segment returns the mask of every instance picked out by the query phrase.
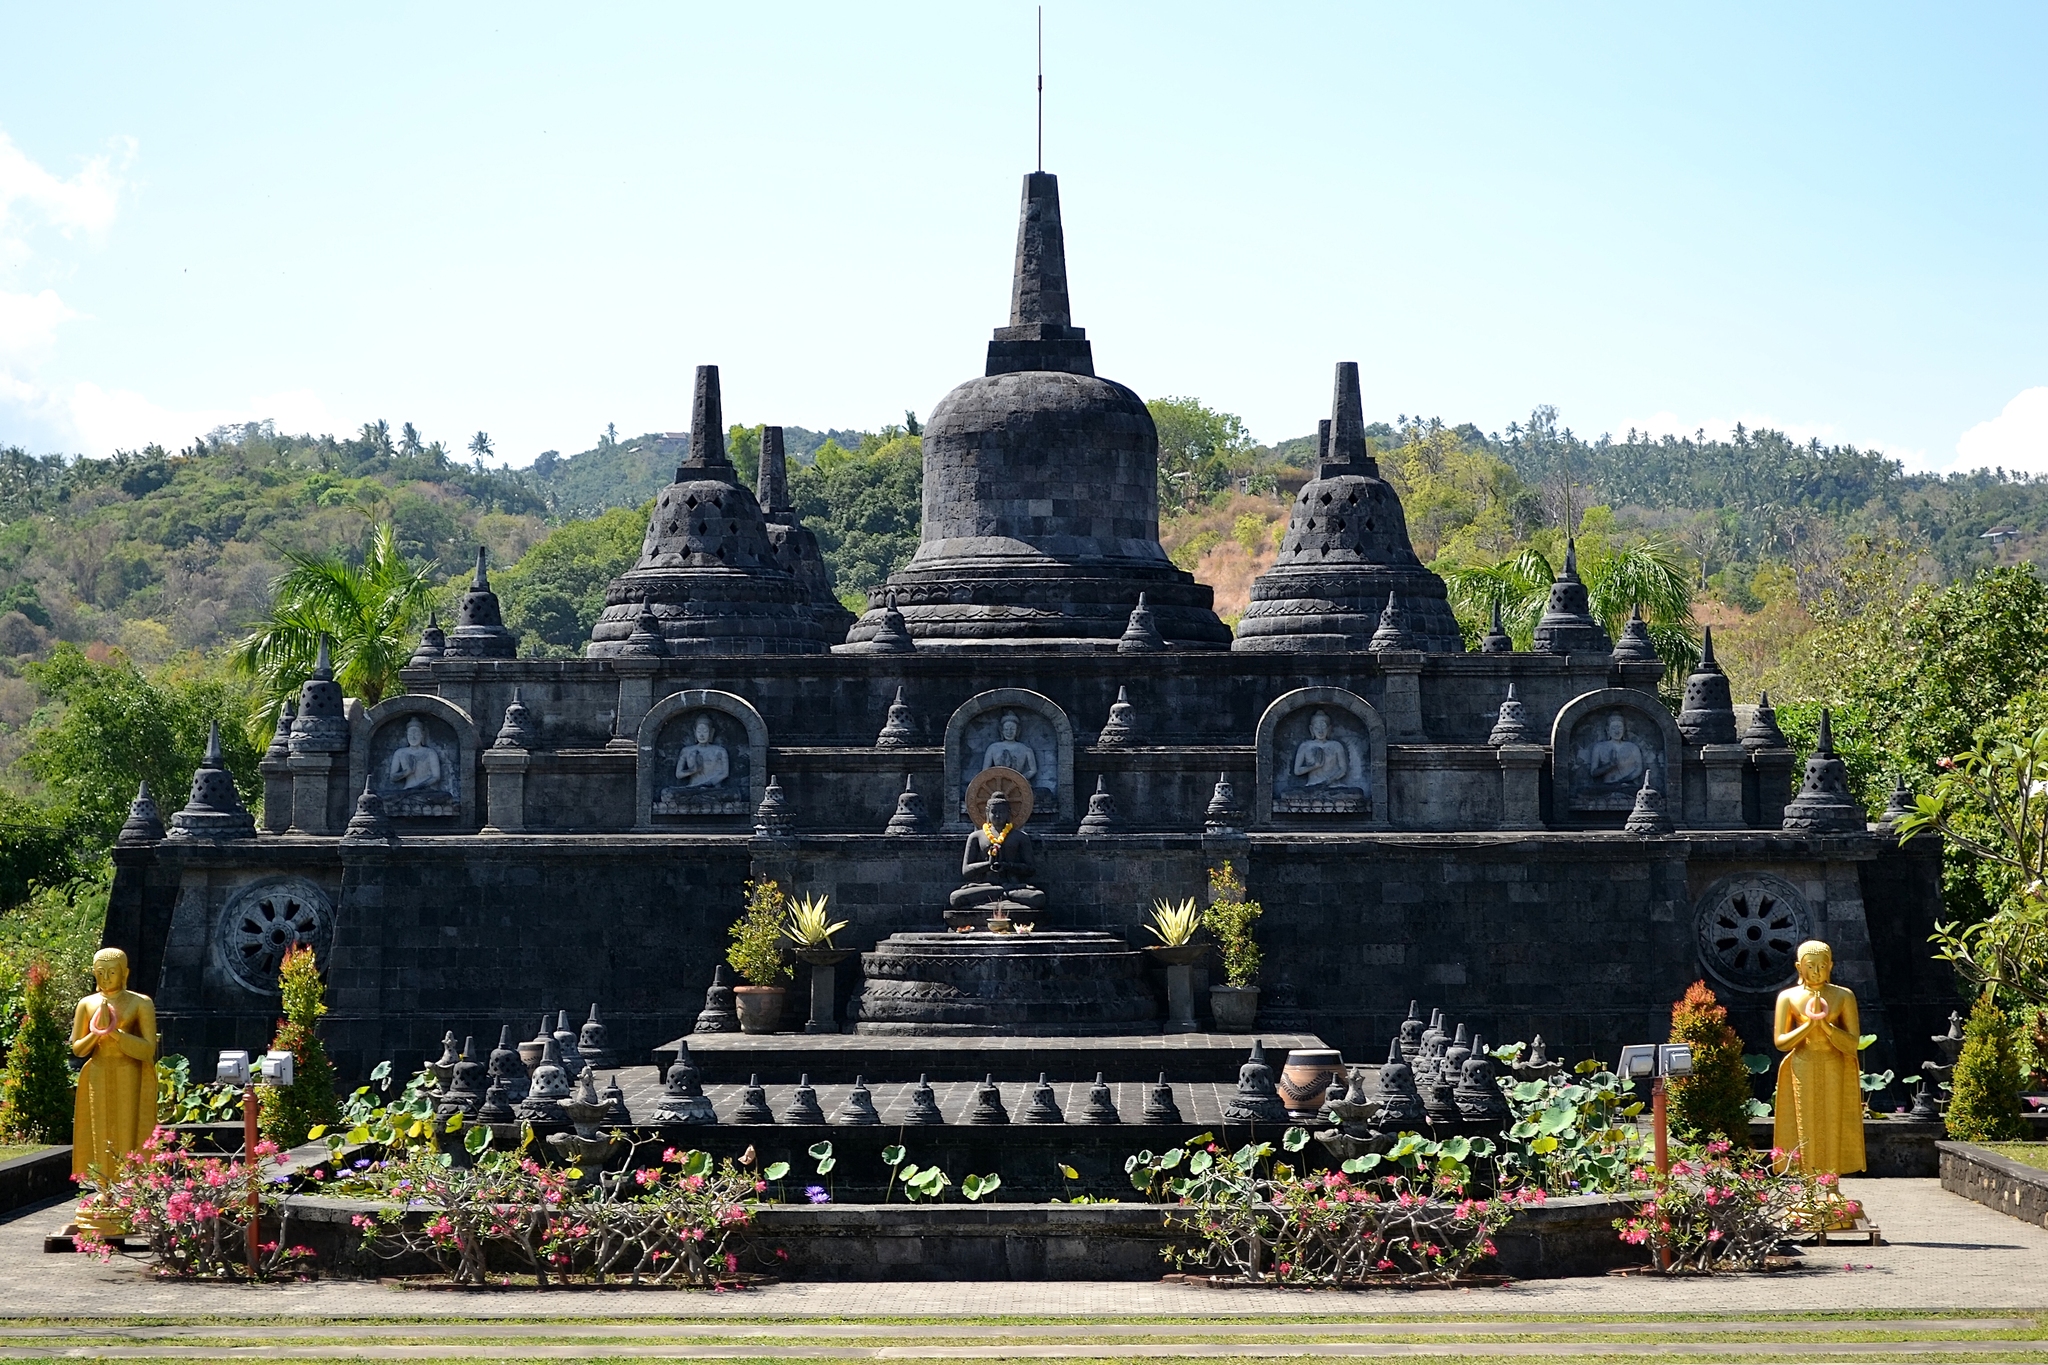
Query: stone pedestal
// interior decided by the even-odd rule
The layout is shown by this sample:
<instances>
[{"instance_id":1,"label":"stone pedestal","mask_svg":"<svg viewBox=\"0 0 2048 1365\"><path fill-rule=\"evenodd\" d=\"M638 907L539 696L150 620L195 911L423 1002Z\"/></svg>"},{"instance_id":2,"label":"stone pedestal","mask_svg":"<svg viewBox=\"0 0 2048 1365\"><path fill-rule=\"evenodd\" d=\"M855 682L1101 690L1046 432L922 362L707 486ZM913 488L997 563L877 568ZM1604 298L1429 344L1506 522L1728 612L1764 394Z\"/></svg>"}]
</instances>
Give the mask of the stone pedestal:
<instances>
[{"instance_id":1,"label":"stone pedestal","mask_svg":"<svg viewBox=\"0 0 2048 1365\"><path fill-rule=\"evenodd\" d=\"M796 956L810 966L810 1017L804 1027L806 1033L818 1034L822 1033L837 1034L840 1030L836 1017L836 980L837 964L852 954L850 950L803 948L796 951Z\"/></svg>"},{"instance_id":2,"label":"stone pedestal","mask_svg":"<svg viewBox=\"0 0 2048 1365\"><path fill-rule=\"evenodd\" d=\"M1748 823L1755 828L1779 829L1792 793L1792 775L1798 756L1789 749L1755 751L1748 754L1745 775L1744 814Z\"/></svg>"},{"instance_id":3,"label":"stone pedestal","mask_svg":"<svg viewBox=\"0 0 2048 1365\"><path fill-rule=\"evenodd\" d=\"M1544 828L1541 812L1541 773L1550 753L1544 745L1504 745L1497 751L1502 777L1502 790L1500 828L1506 830L1535 830Z\"/></svg>"},{"instance_id":4,"label":"stone pedestal","mask_svg":"<svg viewBox=\"0 0 2048 1365\"><path fill-rule=\"evenodd\" d=\"M916 1035L1107 1035L1151 1032L1157 1027L1158 1007L1145 975L1143 955L1118 937L1106 933L1041 931L1029 934L959 933L906 933L893 935L862 956L865 983L848 1008L858 1033Z\"/></svg>"},{"instance_id":5,"label":"stone pedestal","mask_svg":"<svg viewBox=\"0 0 2048 1365\"><path fill-rule=\"evenodd\" d=\"M343 790L338 804L332 790L339 783L345 787L348 765L347 753L306 753L292 755L288 761L292 794L292 828L301 833L316 835L340 835L347 820L347 793Z\"/></svg>"},{"instance_id":6,"label":"stone pedestal","mask_svg":"<svg viewBox=\"0 0 2048 1365\"><path fill-rule=\"evenodd\" d=\"M637 733L653 702L653 677L661 665L656 659L614 658L608 662L618 678L618 698L612 738L606 748L629 752L637 751Z\"/></svg>"},{"instance_id":7,"label":"stone pedestal","mask_svg":"<svg viewBox=\"0 0 2048 1365\"><path fill-rule=\"evenodd\" d=\"M1743 777L1747 754L1739 744L1709 744L1687 753L1682 824L1686 828L1723 829L1743 827Z\"/></svg>"},{"instance_id":8,"label":"stone pedestal","mask_svg":"<svg viewBox=\"0 0 2048 1365\"><path fill-rule=\"evenodd\" d=\"M522 833L525 829L525 783L532 756L526 749L493 749L483 751L481 758L487 781L487 818L484 828L487 832Z\"/></svg>"},{"instance_id":9,"label":"stone pedestal","mask_svg":"<svg viewBox=\"0 0 2048 1365\"><path fill-rule=\"evenodd\" d=\"M1418 654L1391 653L1380 655L1380 668L1386 680L1380 713L1387 726L1387 741L1396 744L1415 744L1427 741L1422 722L1420 691L1423 656Z\"/></svg>"},{"instance_id":10,"label":"stone pedestal","mask_svg":"<svg viewBox=\"0 0 2048 1365\"><path fill-rule=\"evenodd\" d=\"M263 801L261 828L268 833L284 833L292 826L294 817L294 783L289 759L283 756L266 758L259 764L263 782Z\"/></svg>"}]
</instances>

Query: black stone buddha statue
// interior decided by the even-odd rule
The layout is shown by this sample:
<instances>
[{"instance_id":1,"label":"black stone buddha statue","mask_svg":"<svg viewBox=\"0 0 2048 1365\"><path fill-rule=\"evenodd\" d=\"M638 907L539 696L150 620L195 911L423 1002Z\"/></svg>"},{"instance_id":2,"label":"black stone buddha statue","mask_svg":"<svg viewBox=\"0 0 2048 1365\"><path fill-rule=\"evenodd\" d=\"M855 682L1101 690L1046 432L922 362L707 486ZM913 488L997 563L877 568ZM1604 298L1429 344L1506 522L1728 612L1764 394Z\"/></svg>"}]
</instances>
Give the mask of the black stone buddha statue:
<instances>
[{"instance_id":1,"label":"black stone buddha statue","mask_svg":"<svg viewBox=\"0 0 2048 1365\"><path fill-rule=\"evenodd\" d=\"M951 894L947 922L985 927L988 919L999 912L1008 919L1030 921L1046 910L1047 895L1032 884L1031 838L1020 825L1013 825L1007 797L1000 791L991 794L986 809L986 823L968 834L963 855L963 884Z\"/></svg>"}]
</instances>

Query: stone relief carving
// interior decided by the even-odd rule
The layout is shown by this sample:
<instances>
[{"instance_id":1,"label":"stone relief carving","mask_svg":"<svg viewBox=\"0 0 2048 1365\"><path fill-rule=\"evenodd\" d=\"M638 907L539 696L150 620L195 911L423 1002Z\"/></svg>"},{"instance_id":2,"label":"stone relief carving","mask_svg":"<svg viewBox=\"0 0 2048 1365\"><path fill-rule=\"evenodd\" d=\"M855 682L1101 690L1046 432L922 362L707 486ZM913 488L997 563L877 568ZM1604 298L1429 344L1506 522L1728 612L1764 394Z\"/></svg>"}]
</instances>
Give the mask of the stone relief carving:
<instances>
[{"instance_id":1,"label":"stone relief carving","mask_svg":"<svg viewBox=\"0 0 2048 1365\"><path fill-rule=\"evenodd\" d=\"M227 904L217 924L216 945L221 962L235 982L254 993L275 994L278 988L278 972L285 953L294 946L309 945L324 963L332 937L333 913L331 902L320 888L300 878L266 880L241 890Z\"/></svg>"},{"instance_id":2,"label":"stone relief carving","mask_svg":"<svg viewBox=\"0 0 2048 1365\"><path fill-rule=\"evenodd\" d=\"M656 740L656 757L662 771L674 774L671 782L661 788L653 807L655 815L749 815L754 807L750 794L751 767L744 728L736 718L717 710L705 708L675 716L661 730Z\"/></svg>"},{"instance_id":3,"label":"stone relief carving","mask_svg":"<svg viewBox=\"0 0 2048 1365\"><path fill-rule=\"evenodd\" d=\"M476 776L478 741L475 723L469 711L433 694L410 693L389 698L366 710L352 698L347 703L350 730L348 779L351 803L367 786L382 799L386 814L392 818L434 820L440 829L474 828L478 819L479 785Z\"/></svg>"},{"instance_id":4,"label":"stone relief carving","mask_svg":"<svg viewBox=\"0 0 2048 1365\"><path fill-rule=\"evenodd\" d=\"M1611 707L1581 718L1573 727L1568 746L1568 760L1572 769L1570 809L1583 811L1630 811L1647 771L1660 792L1672 791L1665 771L1662 735L1634 708Z\"/></svg>"},{"instance_id":5,"label":"stone relief carving","mask_svg":"<svg viewBox=\"0 0 2048 1365\"><path fill-rule=\"evenodd\" d=\"M1705 969L1725 985L1749 992L1770 992L1788 984L1794 977L1797 945L1815 936L1814 917L1803 895L1785 879L1765 873L1740 873L1714 882L1697 904L1695 925L1698 954Z\"/></svg>"},{"instance_id":6,"label":"stone relief carving","mask_svg":"<svg viewBox=\"0 0 2048 1365\"><path fill-rule=\"evenodd\" d=\"M411 714L389 720L374 731L371 741L371 786L383 800L387 814L396 817L441 817L461 814L460 742L453 727L435 715Z\"/></svg>"},{"instance_id":7,"label":"stone relief carving","mask_svg":"<svg viewBox=\"0 0 2048 1365\"><path fill-rule=\"evenodd\" d=\"M1034 824L1073 818L1072 774L1073 730L1064 712L1047 697L1022 689L997 689L969 699L956 710L946 727L945 745L948 829L957 829L980 821L980 814L966 811L966 792L976 777L991 768L1007 768L1021 774L1034 792Z\"/></svg>"},{"instance_id":8,"label":"stone relief carving","mask_svg":"<svg viewBox=\"0 0 2048 1365\"><path fill-rule=\"evenodd\" d=\"M1258 734L1257 822L1265 824L1277 817L1342 817L1383 827L1388 821L1385 798L1385 723L1362 697L1339 688L1305 688L1276 699L1261 719Z\"/></svg>"},{"instance_id":9,"label":"stone relief carving","mask_svg":"<svg viewBox=\"0 0 2048 1365\"><path fill-rule=\"evenodd\" d=\"M1281 754L1292 749L1292 761L1276 776L1273 800L1275 813L1354 814L1369 812L1372 795L1364 753L1370 742L1362 727L1347 715L1340 727L1326 707L1307 712L1306 735L1290 745L1296 724L1283 721L1277 737Z\"/></svg>"},{"instance_id":10,"label":"stone relief carving","mask_svg":"<svg viewBox=\"0 0 2048 1365\"><path fill-rule=\"evenodd\" d=\"M767 727L752 704L736 694L708 689L690 689L665 695L648 709L636 732L636 828L655 829L657 820L681 818L751 819L766 794L768 775Z\"/></svg>"}]
</instances>

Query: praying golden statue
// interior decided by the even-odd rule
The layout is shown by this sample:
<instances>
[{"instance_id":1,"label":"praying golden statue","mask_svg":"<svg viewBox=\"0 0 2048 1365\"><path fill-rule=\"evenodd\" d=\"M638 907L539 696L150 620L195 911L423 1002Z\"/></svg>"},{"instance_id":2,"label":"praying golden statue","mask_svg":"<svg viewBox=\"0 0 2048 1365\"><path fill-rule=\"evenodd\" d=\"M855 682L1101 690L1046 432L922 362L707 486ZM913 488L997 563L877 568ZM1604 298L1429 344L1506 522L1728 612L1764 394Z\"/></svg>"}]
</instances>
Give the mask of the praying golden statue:
<instances>
[{"instance_id":1,"label":"praying golden statue","mask_svg":"<svg viewBox=\"0 0 2048 1365\"><path fill-rule=\"evenodd\" d=\"M121 949L105 948L96 953L91 964L98 991L77 1002L71 1034L72 1053L85 1060L77 1082L72 1165L74 1176L97 1186L118 1169L122 1157L143 1147L157 1126L158 1091L155 1062L158 1037L152 999L126 989L130 963Z\"/></svg>"},{"instance_id":2,"label":"praying golden statue","mask_svg":"<svg viewBox=\"0 0 2048 1365\"><path fill-rule=\"evenodd\" d=\"M1797 983L1778 994L1774 1016L1775 1047L1788 1054L1779 1069L1775 1103L1774 1146L1789 1153L1797 1148L1799 1164L1807 1171L1845 1174L1866 1169L1859 1053L1859 1016L1854 992L1830 982L1833 953L1826 943L1815 940L1800 944L1796 954Z\"/></svg>"}]
</instances>

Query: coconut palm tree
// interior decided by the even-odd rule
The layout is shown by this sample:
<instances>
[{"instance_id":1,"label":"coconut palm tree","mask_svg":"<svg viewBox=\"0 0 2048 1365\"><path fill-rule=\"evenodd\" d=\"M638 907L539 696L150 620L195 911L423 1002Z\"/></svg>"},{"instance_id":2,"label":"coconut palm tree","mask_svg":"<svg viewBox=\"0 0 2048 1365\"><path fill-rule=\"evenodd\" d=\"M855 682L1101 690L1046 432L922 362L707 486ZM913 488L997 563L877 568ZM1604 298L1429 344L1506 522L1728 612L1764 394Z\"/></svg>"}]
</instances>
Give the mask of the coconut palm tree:
<instances>
[{"instance_id":1,"label":"coconut palm tree","mask_svg":"<svg viewBox=\"0 0 2048 1365\"><path fill-rule=\"evenodd\" d=\"M402 689L397 673L409 659L422 623L433 603L437 589L429 570L411 565L398 548L391 522L371 528L358 563L338 554L314 555L288 550L291 567L274 582L270 617L236 645L232 658L237 668L257 681L267 709L272 712L310 675L322 635L330 640L335 675L345 693L372 704Z\"/></svg>"},{"instance_id":2,"label":"coconut palm tree","mask_svg":"<svg viewBox=\"0 0 2048 1365\"><path fill-rule=\"evenodd\" d=\"M1631 611L1640 606L1654 644L1673 676L1682 677L1696 667L1701 644L1692 618L1692 581L1670 545L1652 539L1614 548L1590 542L1579 547L1578 570L1588 592L1592 614L1603 623L1612 637L1618 638ZM1532 546L1495 564L1441 569L1452 605L1470 640L1486 632L1497 603L1506 629L1518 649L1528 649L1558 573L1546 556Z\"/></svg>"}]
</instances>

